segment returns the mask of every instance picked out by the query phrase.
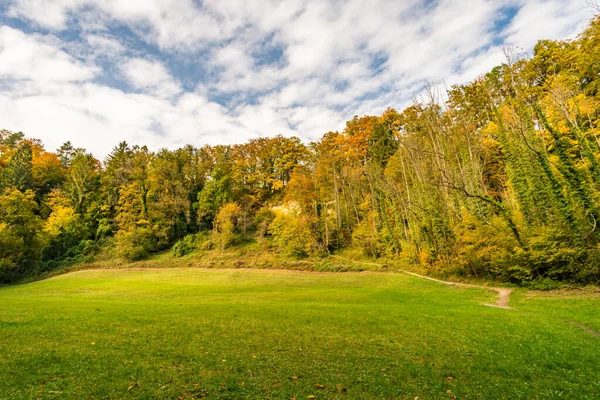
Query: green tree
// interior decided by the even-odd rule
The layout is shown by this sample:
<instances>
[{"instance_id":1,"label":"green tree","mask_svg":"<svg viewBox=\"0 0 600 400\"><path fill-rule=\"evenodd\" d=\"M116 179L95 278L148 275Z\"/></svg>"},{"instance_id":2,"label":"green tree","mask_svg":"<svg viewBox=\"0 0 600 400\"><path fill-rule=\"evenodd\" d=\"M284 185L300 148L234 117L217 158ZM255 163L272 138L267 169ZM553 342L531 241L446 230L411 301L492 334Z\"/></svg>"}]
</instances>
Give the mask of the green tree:
<instances>
[{"instance_id":1,"label":"green tree","mask_svg":"<svg viewBox=\"0 0 600 400\"><path fill-rule=\"evenodd\" d=\"M69 256L76 256L81 241L88 237L89 233L81 217L70 204L68 199L64 197L60 191L55 191L50 194L48 201L51 212L48 218L43 224L43 230L47 238L47 244L44 249L44 259L49 260L60 260Z\"/></svg>"},{"instance_id":2,"label":"green tree","mask_svg":"<svg viewBox=\"0 0 600 400\"><path fill-rule=\"evenodd\" d=\"M64 185L64 190L71 203L76 212L82 215L85 214L99 186L100 166L99 162L90 154L82 152L77 152L71 159L69 168L68 168Z\"/></svg>"},{"instance_id":3,"label":"green tree","mask_svg":"<svg viewBox=\"0 0 600 400\"><path fill-rule=\"evenodd\" d=\"M1 171L1 182L0 186L4 188L15 188L19 190L24 191L33 187L33 182L32 173L33 163L32 165L33 156L31 143L23 140L18 146L9 160Z\"/></svg>"},{"instance_id":4,"label":"green tree","mask_svg":"<svg viewBox=\"0 0 600 400\"><path fill-rule=\"evenodd\" d=\"M0 282L10 282L35 271L40 261L44 242L41 229L43 224L36 214L38 206L34 199L36 195L31 191L22 192L15 188L5 190L0 196Z\"/></svg>"}]
</instances>

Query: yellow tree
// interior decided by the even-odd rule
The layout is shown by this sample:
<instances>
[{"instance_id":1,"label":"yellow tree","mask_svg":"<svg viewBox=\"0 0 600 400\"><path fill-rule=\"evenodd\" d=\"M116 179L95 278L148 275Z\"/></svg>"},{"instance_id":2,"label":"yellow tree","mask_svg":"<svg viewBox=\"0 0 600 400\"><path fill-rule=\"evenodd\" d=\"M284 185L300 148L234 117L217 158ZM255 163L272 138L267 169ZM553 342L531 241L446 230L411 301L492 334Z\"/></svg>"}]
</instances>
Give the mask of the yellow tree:
<instances>
[{"instance_id":1,"label":"yellow tree","mask_svg":"<svg viewBox=\"0 0 600 400\"><path fill-rule=\"evenodd\" d=\"M240 207L236 202L231 202L225 204L218 212L214 222L214 226L212 236L212 240L220 251L222 252L231 244L232 244L236 237L235 231L236 223L240 213Z\"/></svg>"}]
</instances>

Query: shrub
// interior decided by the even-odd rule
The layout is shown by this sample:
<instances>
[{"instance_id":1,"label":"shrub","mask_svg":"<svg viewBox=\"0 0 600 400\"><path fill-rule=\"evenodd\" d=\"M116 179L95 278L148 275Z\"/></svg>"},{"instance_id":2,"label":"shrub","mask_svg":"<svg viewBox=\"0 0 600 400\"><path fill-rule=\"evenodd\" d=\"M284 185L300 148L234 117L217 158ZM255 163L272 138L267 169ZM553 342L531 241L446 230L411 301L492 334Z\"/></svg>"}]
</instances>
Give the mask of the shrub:
<instances>
[{"instance_id":1,"label":"shrub","mask_svg":"<svg viewBox=\"0 0 600 400\"><path fill-rule=\"evenodd\" d=\"M171 253L172 253L174 257L182 257L190 253L192 251L182 239L176 242L171 249Z\"/></svg>"},{"instance_id":2,"label":"shrub","mask_svg":"<svg viewBox=\"0 0 600 400\"><path fill-rule=\"evenodd\" d=\"M200 246L200 250L205 251L209 251L215 249L215 244L210 239L206 239Z\"/></svg>"},{"instance_id":3,"label":"shrub","mask_svg":"<svg viewBox=\"0 0 600 400\"><path fill-rule=\"evenodd\" d=\"M102 218L98 223L98 227L96 231L96 240L100 240L112 234L112 229L109 222L107 218Z\"/></svg>"},{"instance_id":4,"label":"shrub","mask_svg":"<svg viewBox=\"0 0 600 400\"><path fill-rule=\"evenodd\" d=\"M317 244L315 239L310 230L308 222L302 214L296 209L285 210L278 210L269 228L269 232L273 235L274 239L273 241L276 247L285 255L297 258L303 258L317 251Z\"/></svg>"},{"instance_id":5,"label":"shrub","mask_svg":"<svg viewBox=\"0 0 600 400\"><path fill-rule=\"evenodd\" d=\"M271 209L267 208L261 208L257 213L255 217L254 221L259 239L263 239L269 232L269 227L275 217L275 213Z\"/></svg>"},{"instance_id":6,"label":"shrub","mask_svg":"<svg viewBox=\"0 0 600 400\"><path fill-rule=\"evenodd\" d=\"M531 289L536 290L555 290L560 288L564 285L560 282L549 278L537 277L536 279L529 281L522 281L521 286Z\"/></svg>"},{"instance_id":7,"label":"shrub","mask_svg":"<svg viewBox=\"0 0 600 400\"><path fill-rule=\"evenodd\" d=\"M132 229L124 231L119 231L116 236L116 244L117 254L121 257L131 262L140 260L148 257L152 250L154 250L154 244L155 240L153 232L150 229L141 227L137 227Z\"/></svg>"},{"instance_id":8,"label":"shrub","mask_svg":"<svg viewBox=\"0 0 600 400\"><path fill-rule=\"evenodd\" d=\"M176 257L182 257L194 251L198 248L198 236L193 234L185 236L183 239L178 240L173 246L171 250L172 254Z\"/></svg>"},{"instance_id":9,"label":"shrub","mask_svg":"<svg viewBox=\"0 0 600 400\"><path fill-rule=\"evenodd\" d=\"M483 223L471 215L465 214L463 218L463 224L457 231L456 251L451 261L454 266L454 273L475 276L493 276L499 280L520 282L522 280L528 280L531 276L531 270L523 262L523 251L512 234L505 220L498 216L491 217L489 223Z\"/></svg>"}]
</instances>

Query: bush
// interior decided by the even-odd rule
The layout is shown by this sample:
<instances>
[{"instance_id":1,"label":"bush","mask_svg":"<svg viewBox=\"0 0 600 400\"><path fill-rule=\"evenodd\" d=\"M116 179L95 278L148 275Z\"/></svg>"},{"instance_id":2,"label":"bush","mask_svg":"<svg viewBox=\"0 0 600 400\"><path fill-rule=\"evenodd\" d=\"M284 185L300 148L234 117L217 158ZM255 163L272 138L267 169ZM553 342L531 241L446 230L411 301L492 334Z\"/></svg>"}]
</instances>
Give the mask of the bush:
<instances>
[{"instance_id":1,"label":"bush","mask_svg":"<svg viewBox=\"0 0 600 400\"><path fill-rule=\"evenodd\" d=\"M214 250L215 248L215 244L209 239L207 239L202 242L201 243L200 247L199 247L201 251L207 251Z\"/></svg>"},{"instance_id":2,"label":"bush","mask_svg":"<svg viewBox=\"0 0 600 400\"><path fill-rule=\"evenodd\" d=\"M178 257L182 257L198 249L198 236L193 234L185 236L183 239L178 240L173 246L171 250L173 256Z\"/></svg>"},{"instance_id":3,"label":"bush","mask_svg":"<svg viewBox=\"0 0 600 400\"><path fill-rule=\"evenodd\" d=\"M520 285L528 289L539 290L553 290L560 289L563 285L561 282L553 280L554 279L548 278L539 277L535 279L530 281L522 281Z\"/></svg>"},{"instance_id":4,"label":"bush","mask_svg":"<svg viewBox=\"0 0 600 400\"><path fill-rule=\"evenodd\" d=\"M178 240L173 246L171 249L171 253L172 253L174 257L182 257L190 253L193 250L182 240Z\"/></svg>"},{"instance_id":5,"label":"bush","mask_svg":"<svg viewBox=\"0 0 600 400\"><path fill-rule=\"evenodd\" d=\"M531 269L524 260L524 250L520 248L504 218L497 216L491 217L489 223L483 223L471 215L465 213L461 227L457 230L456 251L451 262L454 267L452 272L462 275L475 276L492 276L498 280L518 282L532 278Z\"/></svg>"},{"instance_id":6,"label":"bush","mask_svg":"<svg viewBox=\"0 0 600 400\"><path fill-rule=\"evenodd\" d=\"M274 236L273 242L278 249L285 255L296 258L304 258L316 252L318 248L317 243L304 216L297 210L292 209L287 211L279 210L276 215L269 228L269 232Z\"/></svg>"},{"instance_id":7,"label":"bush","mask_svg":"<svg viewBox=\"0 0 600 400\"><path fill-rule=\"evenodd\" d=\"M124 231L119 231L116 236L116 249L119 256L131 262L141 260L148 257L153 249L154 251L155 238L153 232L147 228L138 227Z\"/></svg>"},{"instance_id":8,"label":"bush","mask_svg":"<svg viewBox=\"0 0 600 400\"><path fill-rule=\"evenodd\" d=\"M275 213L270 209L265 207L259 210L256 215L254 221L259 239L263 239L269 232L269 227L275 217Z\"/></svg>"},{"instance_id":9,"label":"bush","mask_svg":"<svg viewBox=\"0 0 600 400\"><path fill-rule=\"evenodd\" d=\"M96 240L100 240L112 234L112 229L109 222L107 218L102 218L98 223L98 227L96 231Z\"/></svg>"}]
</instances>

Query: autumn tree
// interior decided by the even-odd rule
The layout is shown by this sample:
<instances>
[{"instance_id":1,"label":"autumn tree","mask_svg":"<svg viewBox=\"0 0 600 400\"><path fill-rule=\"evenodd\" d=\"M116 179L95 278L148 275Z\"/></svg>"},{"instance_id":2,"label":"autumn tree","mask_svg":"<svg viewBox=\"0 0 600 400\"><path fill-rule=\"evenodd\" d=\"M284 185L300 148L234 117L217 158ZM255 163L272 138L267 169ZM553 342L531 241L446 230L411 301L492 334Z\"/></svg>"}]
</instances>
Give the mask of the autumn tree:
<instances>
[{"instance_id":1,"label":"autumn tree","mask_svg":"<svg viewBox=\"0 0 600 400\"><path fill-rule=\"evenodd\" d=\"M23 192L15 188L7 188L0 196L0 282L10 282L35 271L41 259L42 249L44 245L44 239L42 233L42 221L37 215L38 206L34 199L36 195L30 190Z\"/></svg>"},{"instance_id":2,"label":"autumn tree","mask_svg":"<svg viewBox=\"0 0 600 400\"><path fill-rule=\"evenodd\" d=\"M235 234L237 220L240 213L240 208L238 204L234 202L230 202L225 204L219 211L215 219L211 239L218 249L222 252L231 244L233 243L236 237L236 232Z\"/></svg>"}]
</instances>

